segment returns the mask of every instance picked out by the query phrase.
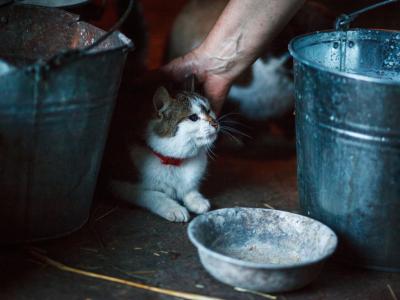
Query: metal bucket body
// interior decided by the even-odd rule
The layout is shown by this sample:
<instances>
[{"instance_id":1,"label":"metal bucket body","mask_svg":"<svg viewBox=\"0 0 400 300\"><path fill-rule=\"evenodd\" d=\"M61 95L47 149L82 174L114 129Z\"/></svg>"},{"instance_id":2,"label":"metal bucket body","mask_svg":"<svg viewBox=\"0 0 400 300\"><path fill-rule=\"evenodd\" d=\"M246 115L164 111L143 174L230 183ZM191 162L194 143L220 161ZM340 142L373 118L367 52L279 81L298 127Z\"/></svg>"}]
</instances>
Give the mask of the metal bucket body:
<instances>
[{"instance_id":1,"label":"metal bucket body","mask_svg":"<svg viewBox=\"0 0 400 300\"><path fill-rule=\"evenodd\" d=\"M16 68L0 77L0 243L8 243L42 239L64 235L81 227L87 220L103 152L109 124L128 48L127 39L117 32L98 47L87 53L74 54L52 59L57 53L73 48L80 48L92 42L104 32L84 22L78 22L78 17L60 10L21 6L12 6L0 9L0 25L0 58L12 63Z\"/></svg>"},{"instance_id":2,"label":"metal bucket body","mask_svg":"<svg viewBox=\"0 0 400 300\"><path fill-rule=\"evenodd\" d=\"M289 46L294 59L296 106L296 118L298 170L298 187L301 207L304 214L319 220L332 228L339 236L339 254L341 258L355 264L365 267L388 270L400 270L400 87L400 33L375 30L352 30L343 32L324 32L311 34L294 39Z\"/></svg>"}]
</instances>

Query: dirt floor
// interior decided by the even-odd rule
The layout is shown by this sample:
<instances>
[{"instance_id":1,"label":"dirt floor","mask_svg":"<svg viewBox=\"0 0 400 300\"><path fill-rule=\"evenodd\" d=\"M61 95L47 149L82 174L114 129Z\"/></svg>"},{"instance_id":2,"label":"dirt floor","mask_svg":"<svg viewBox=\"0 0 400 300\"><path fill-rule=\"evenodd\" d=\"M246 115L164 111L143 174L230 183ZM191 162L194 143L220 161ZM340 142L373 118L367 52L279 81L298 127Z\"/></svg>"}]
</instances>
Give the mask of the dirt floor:
<instances>
[{"instance_id":1,"label":"dirt floor","mask_svg":"<svg viewBox=\"0 0 400 300\"><path fill-rule=\"evenodd\" d=\"M196 250L189 241L186 234L187 224L170 223L144 210L129 206L107 196L97 196L90 220L81 230L64 238L27 245L0 248L0 299L9 300L35 299L40 300L58 300L169 299L173 298L127 286L68 272L40 263L30 255L27 249L32 246L40 249L45 255L65 264L80 269L165 288L228 299L264 299L259 296L238 292L231 287L217 282L201 266ZM255 143L249 142L248 147L236 148L221 144L216 150L217 158L211 163L202 191L212 201L213 209L234 206L270 208L298 212L296 184L296 161L293 138L266 134ZM304 300L326 299L395 300L400 296L400 273L390 273L371 271L341 265L332 259L317 279L310 285L298 291L277 295L277 299ZM173 16L184 1L177 1L171 6L168 1L148 0L143 2L145 15L149 23L150 37L149 66L153 68L161 64L165 41Z\"/></svg>"},{"instance_id":2,"label":"dirt floor","mask_svg":"<svg viewBox=\"0 0 400 300\"><path fill-rule=\"evenodd\" d=\"M237 292L233 288L215 281L201 266L196 250L189 241L186 233L187 225L170 223L143 210L126 206L108 199L97 203L89 223L81 230L65 238L33 245L44 250L46 255L70 266L85 270L166 288L218 297L225 299L263 299L258 296ZM212 200L213 208L238 206L251 207L263 207L267 205L279 209L291 211L297 211L297 203L295 167L295 156L291 149L279 158L260 157L256 152L235 154L220 153L216 161L212 163L209 174L203 188L204 193ZM108 282L62 271L46 265L39 264L22 248L1 249L0 256L0 299L41 299L83 299L101 300L122 299L172 299L164 296L115 283ZM319 277L309 286L298 291L277 295L279 299L307 300L324 299L350 299L371 300L381 299L396 300L390 292L389 285L396 295L400 295L400 274L370 271L343 266L331 260L327 265ZM281 153L283 148L278 149L279 145L264 145Z\"/></svg>"}]
</instances>

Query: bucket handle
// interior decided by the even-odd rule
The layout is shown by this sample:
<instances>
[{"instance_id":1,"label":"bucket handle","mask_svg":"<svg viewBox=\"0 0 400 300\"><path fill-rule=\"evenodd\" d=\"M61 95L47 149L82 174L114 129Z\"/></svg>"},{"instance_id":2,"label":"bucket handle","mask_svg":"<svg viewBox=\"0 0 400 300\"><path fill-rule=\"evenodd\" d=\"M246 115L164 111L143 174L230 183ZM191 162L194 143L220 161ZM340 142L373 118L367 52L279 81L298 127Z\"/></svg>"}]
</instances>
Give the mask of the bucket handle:
<instances>
[{"instance_id":1,"label":"bucket handle","mask_svg":"<svg viewBox=\"0 0 400 300\"><path fill-rule=\"evenodd\" d=\"M125 22L132 10L134 0L129 0L128 6L123 14L119 19L105 34L100 37L90 45L82 49L81 51L86 52L102 43L104 41Z\"/></svg>"},{"instance_id":2,"label":"bucket handle","mask_svg":"<svg viewBox=\"0 0 400 300\"><path fill-rule=\"evenodd\" d=\"M50 69L53 67L58 67L68 62L70 62L80 58L83 55L87 54L89 51L103 42L111 35L124 23L131 12L133 7L134 0L129 0L128 6L124 13L114 25L106 32L91 44L83 48L63 51L55 55L49 59L45 61L38 61L30 67L28 67L27 71L39 72ZM126 42L126 48L131 49L134 47L130 40Z\"/></svg>"},{"instance_id":3,"label":"bucket handle","mask_svg":"<svg viewBox=\"0 0 400 300\"><path fill-rule=\"evenodd\" d=\"M350 23L357 17L361 14L379 7L392 3L398 2L400 0L384 0L386 1L379 2L366 7L356 11L349 14L343 14L336 19L335 24L335 30L340 31L349 29Z\"/></svg>"}]
</instances>

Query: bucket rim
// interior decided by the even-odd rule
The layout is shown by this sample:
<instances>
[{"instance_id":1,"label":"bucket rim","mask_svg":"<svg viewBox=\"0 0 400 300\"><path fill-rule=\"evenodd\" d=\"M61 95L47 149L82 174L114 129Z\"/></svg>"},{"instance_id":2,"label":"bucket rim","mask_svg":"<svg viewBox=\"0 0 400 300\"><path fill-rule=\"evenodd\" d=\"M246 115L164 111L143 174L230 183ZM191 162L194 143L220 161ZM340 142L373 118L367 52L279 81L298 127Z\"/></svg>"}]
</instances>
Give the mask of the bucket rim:
<instances>
[{"instance_id":1,"label":"bucket rim","mask_svg":"<svg viewBox=\"0 0 400 300\"><path fill-rule=\"evenodd\" d=\"M400 86L400 79L391 79L379 78L366 75L351 73L332 69L317 63L300 55L296 50L296 43L303 39L311 36L322 35L333 33L337 33L340 31L334 30L322 30L300 35L297 36L290 41L288 47L289 52L294 59L305 65L309 67L335 75L352 79L357 80L373 83L395 86ZM382 32L387 33L393 33L400 34L400 31L396 30L380 29L375 29L354 28L346 31L349 32L373 32L378 33Z\"/></svg>"},{"instance_id":2,"label":"bucket rim","mask_svg":"<svg viewBox=\"0 0 400 300\"><path fill-rule=\"evenodd\" d=\"M37 59L33 62L25 66L17 68L13 68L10 70L0 75L0 78L14 74L20 72L27 72L29 73L33 70L41 69L45 68L47 70L52 69L52 61L56 60L58 55L61 55L60 63L57 63L57 67L62 66L69 62L82 58L88 58L115 52L120 52L131 51L135 50L135 47L133 41L120 31L115 31L112 35L117 35L121 41L121 45L120 45L106 49L93 50L89 51L82 51L82 49L69 49L54 56L47 59ZM71 54L71 57L68 55Z\"/></svg>"},{"instance_id":3,"label":"bucket rim","mask_svg":"<svg viewBox=\"0 0 400 300\"><path fill-rule=\"evenodd\" d=\"M98 44L95 48L85 51L85 47L77 48L71 48L63 49L56 53L52 56L45 59L37 58L30 63L20 67L11 66L12 68L6 72L0 74L0 78L16 74L22 72L27 72L29 73L33 70L44 69L48 70L51 69L54 62L58 67L79 58L88 58L115 52L123 52L135 50L135 45L132 40L119 30L115 30L108 38L101 43L107 42L112 37L116 38L120 41L119 45L114 45L107 48L97 48ZM107 31L90 23L80 19L80 15L66 11L66 10L54 7L44 7L28 4L21 4L15 3L10 5L10 7L16 7L26 9L33 8L37 10L49 11L60 14L62 13L68 15L75 24L83 23L98 30L99 33L103 34L107 34Z\"/></svg>"}]
</instances>

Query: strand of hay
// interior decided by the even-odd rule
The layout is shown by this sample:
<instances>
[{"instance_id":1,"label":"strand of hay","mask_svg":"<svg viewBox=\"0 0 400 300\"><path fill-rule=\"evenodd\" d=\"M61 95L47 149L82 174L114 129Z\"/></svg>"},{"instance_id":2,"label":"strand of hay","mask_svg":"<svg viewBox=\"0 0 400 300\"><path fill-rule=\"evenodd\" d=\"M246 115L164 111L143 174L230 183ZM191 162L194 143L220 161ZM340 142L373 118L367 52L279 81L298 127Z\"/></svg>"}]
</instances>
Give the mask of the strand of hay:
<instances>
[{"instance_id":1,"label":"strand of hay","mask_svg":"<svg viewBox=\"0 0 400 300\"><path fill-rule=\"evenodd\" d=\"M37 259L46 264L56 268L60 270L73 273L78 274L85 276L99 279L121 284L157 293L185 299L194 300L222 300L224 299L211 297L201 295L161 288L147 285L144 284L118 278L100 274L71 267L67 266L44 255L35 251L30 251L31 254Z\"/></svg>"},{"instance_id":2,"label":"strand of hay","mask_svg":"<svg viewBox=\"0 0 400 300\"><path fill-rule=\"evenodd\" d=\"M387 286L391 295L394 300L398 300L398 299L392 288L390 284L387 284Z\"/></svg>"},{"instance_id":3,"label":"strand of hay","mask_svg":"<svg viewBox=\"0 0 400 300\"><path fill-rule=\"evenodd\" d=\"M256 291L245 289L238 287L234 287L234 290L241 292L248 293L260 296L261 297L273 300L276 300L277 298L277 296L274 296L269 294L263 293Z\"/></svg>"}]
</instances>

